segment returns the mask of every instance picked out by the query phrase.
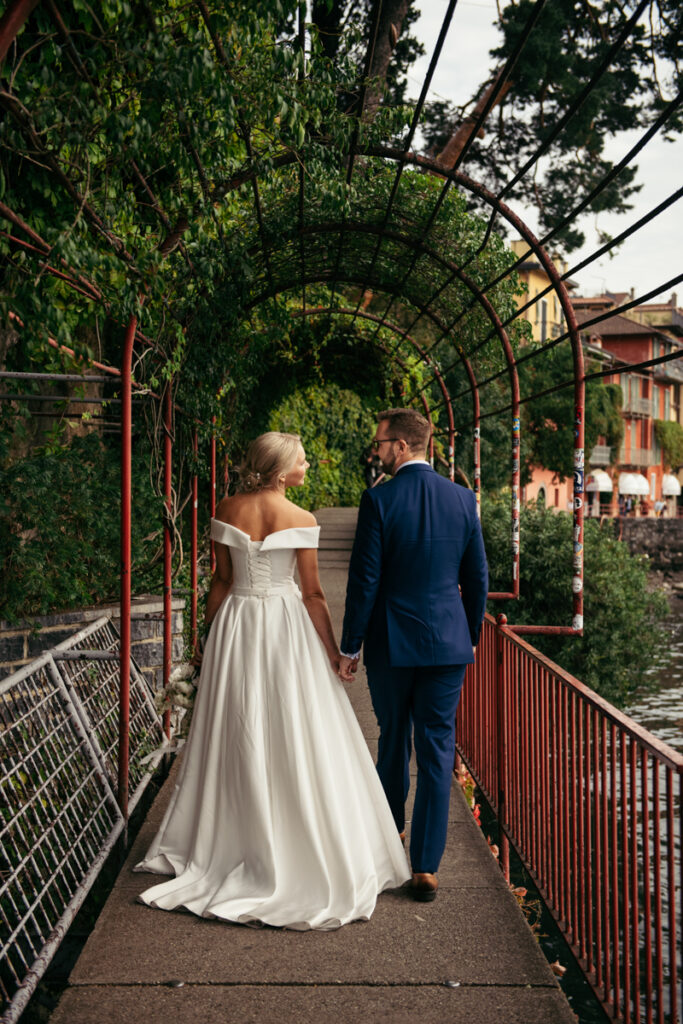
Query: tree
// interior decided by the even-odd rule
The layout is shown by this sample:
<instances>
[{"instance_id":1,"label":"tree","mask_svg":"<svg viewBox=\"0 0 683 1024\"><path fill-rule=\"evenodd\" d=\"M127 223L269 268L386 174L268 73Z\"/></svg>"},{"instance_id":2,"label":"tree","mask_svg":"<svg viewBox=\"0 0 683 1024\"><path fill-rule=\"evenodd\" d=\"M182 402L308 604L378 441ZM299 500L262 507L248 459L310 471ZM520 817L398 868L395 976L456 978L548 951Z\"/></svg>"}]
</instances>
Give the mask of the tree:
<instances>
[{"instance_id":1,"label":"tree","mask_svg":"<svg viewBox=\"0 0 683 1024\"><path fill-rule=\"evenodd\" d=\"M671 421L656 420L654 425L656 438L662 448L665 458L672 470L677 471L683 464L683 428L677 422Z\"/></svg>"},{"instance_id":2,"label":"tree","mask_svg":"<svg viewBox=\"0 0 683 1024\"><path fill-rule=\"evenodd\" d=\"M667 603L661 592L650 589L646 558L632 556L624 543L615 539L609 526L603 529L594 519L584 523L585 576L584 581L584 632L582 637L534 635L533 644L580 680L619 707L651 678L648 674L666 647L661 622L667 612ZM489 603L492 614L505 613L511 623L567 625L571 618L572 572L572 516L530 504L520 510L520 600ZM510 575L510 534L509 509L503 501L483 501L482 524L490 570L492 591L507 585Z\"/></svg>"},{"instance_id":3,"label":"tree","mask_svg":"<svg viewBox=\"0 0 683 1024\"><path fill-rule=\"evenodd\" d=\"M561 480L573 474L574 417L574 388L568 387L542 394L545 390L573 379L573 360L571 347L566 343L544 352L539 358L522 363L519 369L522 395L539 395L522 405L522 436L525 440L523 455L528 480L532 466L543 467L554 472ZM605 384L598 380L586 382L585 401L585 450L588 456L600 437L613 449L612 461L616 461L616 455L624 435L624 422L621 415L622 393L620 385ZM593 364L587 360L585 373L590 373Z\"/></svg>"},{"instance_id":4,"label":"tree","mask_svg":"<svg viewBox=\"0 0 683 1024\"><path fill-rule=\"evenodd\" d=\"M389 106L397 106L404 103L407 84L406 74L409 67L425 50L409 29L419 16L419 12L410 0L314 0L311 13L325 55L332 61L346 55L356 64L359 88L369 58L370 62L367 78L368 88L365 101L365 118L372 121L382 101ZM354 92L353 100L358 101L361 92L358 87ZM344 104L347 110L351 100L347 97ZM377 18L376 34L371 34Z\"/></svg>"},{"instance_id":5,"label":"tree","mask_svg":"<svg viewBox=\"0 0 683 1024\"><path fill-rule=\"evenodd\" d=\"M280 404L271 410L268 428L298 433L301 437L311 466L302 487L296 490L296 503L310 510L323 507L358 505L365 486L361 463L361 454L373 435L375 420L354 391L328 384L324 387L313 385L287 395Z\"/></svg>"},{"instance_id":6,"label":"tree","mask_svg":"<svg viewBox=\"0 0 683 1024\"><path fill-rule=\"evenodd\" d=\"M507 78L502 78L503 65L515 50L533 8L532 0L524 0L506 5L498 16L503 42L491 52L496 64L471 102L461 109L441 100L427 106L424 129L428 152L448 168L472 136L475 119L497 84L501 84L495 116L490 112L481 138L474 139L467 155L475 177L481 177L495 192L510 179L550 137L558 123L596 71L638 4L633 0L620 4L610 0L599 0L588 5L578 0L555 0L544 7L516 65ZM537 206L544 231L556 227L578 199L588 194L614 166L604 155L605 143L617 133L646 126L680 90L683 83L679 49L683 14L678 0L650 0L649 19L640 19L593 90L550 146L542 168L535 166L533 182L524 177L511 193ZM629 199L637 192L636 167L625 168L591 204L592 215L604 210L620 212L630 209ZM554 237L568 252L583 245L584 234L574 222ZM682 131L683 115L680 108L669 117L669 135Z\"/></svg>"}]
</instances>

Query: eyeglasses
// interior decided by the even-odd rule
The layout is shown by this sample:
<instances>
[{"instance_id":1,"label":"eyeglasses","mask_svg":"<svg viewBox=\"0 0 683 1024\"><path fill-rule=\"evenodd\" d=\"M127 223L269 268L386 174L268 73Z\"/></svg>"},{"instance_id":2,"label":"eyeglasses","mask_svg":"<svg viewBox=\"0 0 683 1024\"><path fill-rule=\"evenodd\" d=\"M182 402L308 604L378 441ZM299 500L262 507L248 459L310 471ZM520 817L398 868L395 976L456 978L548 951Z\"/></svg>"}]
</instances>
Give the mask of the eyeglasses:
<instances>
[{"instance_id":1,"label":"eyeglasses","mask_svg":"<svg viewBox=\"0 0 683 1024\"><path fill-rule=\"evenodd\" d=\"M392 437L388 437L390 438L374 439L371 443L371 447L374 452L378 452L381 444L389 442L401 440L400 438Z\"/></svg>"}]
</instances>

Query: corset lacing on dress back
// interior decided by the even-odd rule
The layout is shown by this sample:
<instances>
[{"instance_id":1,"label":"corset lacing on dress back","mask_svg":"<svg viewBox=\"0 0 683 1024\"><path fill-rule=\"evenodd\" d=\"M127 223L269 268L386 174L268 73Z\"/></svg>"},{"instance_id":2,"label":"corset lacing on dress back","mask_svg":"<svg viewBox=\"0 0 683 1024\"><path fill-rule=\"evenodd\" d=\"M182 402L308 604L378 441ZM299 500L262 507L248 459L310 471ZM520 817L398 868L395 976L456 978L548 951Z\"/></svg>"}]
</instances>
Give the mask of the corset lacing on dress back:
<instances>
[{"instance_id":1,"label":"corset lacing on dress back","mask_svg":"<svg viewBox=\"0 0 683 1024\"><path fill-rule=\"evenodd\" d=\"M213 520L212 536L230 547L234 581L230 591L233 596L263 598L280 594L301 594L294 580L297 547L317 545L319 531L317 527L311 528L292 528L273 532L261 541L254 541L244 532L233 526Z\"/></svg>"},{"instance_id":2,"label":"corset lacing on dress back","mask_svg":"<svg viewBox=\"0 0 683 1024\"><path fill-rule=\"evenodd\" d=\"M274 571L273 556L279 555L278 562L282 561L282 556L285 552L260 552L256 544L261 542L250 542L255 547L247 551L231 550L233 562L234 582L231 592L234 596L254 597L265 597L282 593L299 593L293 578L293 567L296 555L292 552L286 552L285 566L277 565L276 569L285 569L285 573Z\"/></svg>"}]
</instances>

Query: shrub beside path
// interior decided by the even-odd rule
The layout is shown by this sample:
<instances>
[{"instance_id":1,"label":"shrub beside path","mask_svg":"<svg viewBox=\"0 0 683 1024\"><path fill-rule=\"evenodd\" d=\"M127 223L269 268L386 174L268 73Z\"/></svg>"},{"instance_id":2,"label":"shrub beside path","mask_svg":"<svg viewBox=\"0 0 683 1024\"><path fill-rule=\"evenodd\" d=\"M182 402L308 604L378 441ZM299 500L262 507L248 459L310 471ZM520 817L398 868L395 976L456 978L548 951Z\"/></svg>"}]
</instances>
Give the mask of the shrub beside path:
<instances>
[{"instance_id":1,"label":"shrub beside path","mask_svg":"<svg viewBox=\"0 0 683 1024\"><path fill-rule=\"evenodd\" d=\"M433 904L416 904L403 889L381 895L371 921L355 923L333 932L299 932L252 928L196 918L188 913L156 911L136 902L136 896L156 878L131 872L132 865L140 860L157 829L174 785L177 764L156 799L49 1024L233 1024L342 1024L359 1022L397 1024L490 1024L491 1020L514 1024L576 1024L576 1019L488 848L457 784L452 787L450 836L440 872L440 891ZM321 575L338 636L342 617L348 552L355 522L354 509L322 510ZM361 726L374 755L377 732L363 671L349 692Z\"/></svg>"}]
</instances>

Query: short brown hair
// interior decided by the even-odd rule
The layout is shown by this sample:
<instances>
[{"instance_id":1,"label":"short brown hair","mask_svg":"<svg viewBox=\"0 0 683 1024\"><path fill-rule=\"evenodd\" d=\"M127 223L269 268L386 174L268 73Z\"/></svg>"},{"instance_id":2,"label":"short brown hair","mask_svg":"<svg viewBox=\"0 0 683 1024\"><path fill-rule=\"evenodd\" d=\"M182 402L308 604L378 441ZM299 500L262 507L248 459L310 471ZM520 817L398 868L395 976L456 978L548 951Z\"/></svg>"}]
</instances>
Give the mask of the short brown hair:
<instances>
[{"instance_id":1,"label":"short brown hair","mask_svg":"<svg viewBox=\"0 0 683 1024\"><path fill-rule=\"evenodd\" d=\"M427 419L414 409L394 408L383 411L378 414L378 422L386 421L392 435L405 441L411 451L420 451L425 453L432 429Z\"/></svg>"}]
</instances>

